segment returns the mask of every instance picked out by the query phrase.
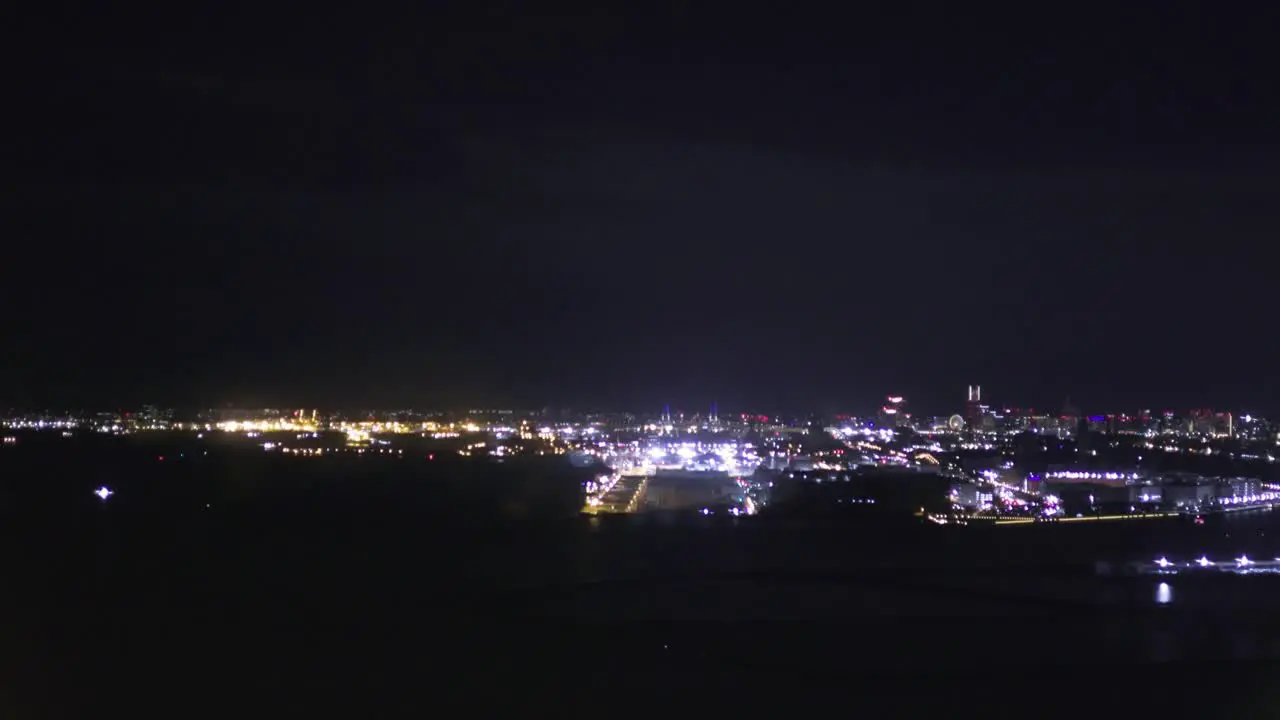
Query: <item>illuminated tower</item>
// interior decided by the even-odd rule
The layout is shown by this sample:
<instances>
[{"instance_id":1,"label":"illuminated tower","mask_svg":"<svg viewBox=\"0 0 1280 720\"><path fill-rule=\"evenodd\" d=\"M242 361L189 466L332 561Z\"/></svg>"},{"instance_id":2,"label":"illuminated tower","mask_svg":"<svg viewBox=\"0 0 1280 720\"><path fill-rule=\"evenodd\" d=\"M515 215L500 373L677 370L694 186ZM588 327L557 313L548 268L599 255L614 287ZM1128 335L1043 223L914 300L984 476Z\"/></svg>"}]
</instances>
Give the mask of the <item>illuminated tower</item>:
<instances>
[{"instance_id":1,"label":"illuminated tower","mask_svg":"<svg viewBox=\"0 0 1280 720\"><path fill-rule=\"evenodd\" d=\"M907 425L909 421L909 416L906 412L904 396L888 396L886 404L882 406L878 414L878 425L882 428L891 428Z\"/></svg>"},{"instance_id":2,"label":"illuminated tower","mask_svg":"<svg viewBox=\"0 0 1280 720\"><path fill-rule=\"evenodd\" d=\"M968 394L965 409L965 419L970 427L979 427L981 424L983 411L981 400L981 387L978 385L972 385L968 387Z\"/></svg>"}]
</instances>

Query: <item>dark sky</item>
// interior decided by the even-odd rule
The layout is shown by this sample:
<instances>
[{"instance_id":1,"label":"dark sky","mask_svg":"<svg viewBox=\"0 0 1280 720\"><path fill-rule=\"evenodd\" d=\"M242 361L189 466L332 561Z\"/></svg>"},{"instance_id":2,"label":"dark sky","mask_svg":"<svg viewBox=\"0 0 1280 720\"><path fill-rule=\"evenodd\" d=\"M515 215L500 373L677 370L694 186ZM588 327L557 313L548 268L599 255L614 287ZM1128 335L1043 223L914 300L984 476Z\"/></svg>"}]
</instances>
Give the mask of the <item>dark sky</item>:
<instances>
[{"instance_id":1,"label":"dark sky","mask_svg":"<svg viewBox=\"0 0 1280 720\"><path fill-rule=\"evenodd\" d=\"M408 16L212 14L175 7L172 17L44 13L19 24L29 45L6 104L21 128L8 138L0 406L160 403L331 405L703 406L715 398L724 409L868 411L886 393L904 394L922 411L946 413L962 405L965 384L980 383L994 403L1057 408L1066 396L1088 411L1209 406L1280 411L1274 250L1280 231L1276 16L1216 16L1174 3L1159 11L1087 13L1078 3L1029 7L1025 16L978 13L961 3L853 5L837 16L744 15L742 8L644 4L645 14L528 12L476 1Z\"/></svg>"}]
</instances>

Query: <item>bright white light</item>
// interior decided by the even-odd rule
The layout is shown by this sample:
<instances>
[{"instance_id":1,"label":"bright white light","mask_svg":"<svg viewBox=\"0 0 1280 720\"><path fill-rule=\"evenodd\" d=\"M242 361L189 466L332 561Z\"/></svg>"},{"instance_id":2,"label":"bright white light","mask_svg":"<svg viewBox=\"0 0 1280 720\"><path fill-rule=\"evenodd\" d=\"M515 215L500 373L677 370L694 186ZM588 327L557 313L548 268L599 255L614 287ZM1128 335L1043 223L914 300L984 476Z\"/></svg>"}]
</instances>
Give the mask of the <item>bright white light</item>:
<instances>
[{"instance_id":1,"label":"bright white light","mask_svg":"<svg viewBox=\"0 0 1280 720\"><path fill-rule=\"evenodd\" d=\"M104 486L94 491L94 494L104 501L114 494L115 492Z\"/></svg>"},{"instance_id":2,"label":"bright white light","mask_svg":"<svg viewBox=\"0 0 1280 720\"><path fill-rule=\"evenodd\" d=\"M1210 560L1208 560L1206 556L1202 556L1201 558L1196 561L1201 567L1207 567L1213 564Z\"/></svg>"},{"instance_id":3,"label":"bright white light","mask_svg":"<svg viewBox=\"0 0 1280 720\"><path fill-rule=\"evenodd\" d=\"M1236 558L1236 562L1238 566L1242 567L1252 565L1253 561L1248 558L1247 555L1242 554L1239 558Z\"/></svg>"},{"instance_id":4,"label":"bright white light","mask_svg":"<svg viewBox=\"0 0 1280 720\"><path fill-rule=\"evenodd\" d=\"M1155 562L1159 567L1166 568L1172 565L1173 563L1169 561L1164 557L1159 557Z\"/></svg>"},{"instance_id":5,"label":"bright white light","mask_svg":"<svg viewBox=\"0 0 1280 720\"><path fill-rule=\"evenodd\" d=\"M677 455L683 459L691 459L696 455L695 451L691 448L686 446L683 446L677 450Z\"/></svg>"},{"instance_id":6,"label":"bright white light","mask_svg":"<svg viewBox=\"0 0 1280 720\"><path fill-rule=\"evenodd\" d=\"M1172 602L1172 590L1168 584L1163 582L1158 584L1156 591L1156 595L1155 600L1157 604L1168 604Z\"/></svg>"}]
</instances>

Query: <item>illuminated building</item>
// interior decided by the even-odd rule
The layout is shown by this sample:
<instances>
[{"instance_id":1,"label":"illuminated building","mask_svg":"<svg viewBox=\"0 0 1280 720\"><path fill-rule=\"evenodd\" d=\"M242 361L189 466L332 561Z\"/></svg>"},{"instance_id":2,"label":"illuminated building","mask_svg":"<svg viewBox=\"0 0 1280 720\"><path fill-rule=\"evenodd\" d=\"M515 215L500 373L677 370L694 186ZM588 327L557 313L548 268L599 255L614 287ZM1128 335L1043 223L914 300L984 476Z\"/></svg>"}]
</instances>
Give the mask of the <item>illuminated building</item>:
<instances>
[{"instance_id":1,"label":"illuminated building","mask_svg":"<svg viewBox=\"0 0 1280 720\"><path fill-rule=\"evenodd\" d=\"M906 411L905 399L901 396L888 396L885 403L878 412L877 426L883 428L890 428L908 425L910 416Z\"/></svg>"},{"instance_id":2,"label":"illuminated building","mask_svg":"<svg viewBox=\"0 0 1280 720\"><path fill-rule=\"evenodd\" d=\"M964 419L970 427L979 428L983 426L983 417L985 409L981 402L981 387L978 385L970 385L968 389L967 399L965 407Z\"/></svg>"}]
</instances>

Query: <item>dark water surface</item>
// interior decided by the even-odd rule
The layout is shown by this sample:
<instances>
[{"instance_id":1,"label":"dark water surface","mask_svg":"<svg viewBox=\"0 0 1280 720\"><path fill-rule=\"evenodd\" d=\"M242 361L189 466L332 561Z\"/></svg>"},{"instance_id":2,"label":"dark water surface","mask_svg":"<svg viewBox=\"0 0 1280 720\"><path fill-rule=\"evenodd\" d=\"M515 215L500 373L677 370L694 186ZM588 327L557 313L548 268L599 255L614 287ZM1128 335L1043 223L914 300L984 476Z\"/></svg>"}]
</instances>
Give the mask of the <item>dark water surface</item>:
<instances>
[{"instance_id":1,"label":"dark water surface","mask_svg":"<svg viewBox=\"0 0 1280 720\"><path fill-rule=\"evenodd\" d=\"M1184 518L1034 527L853 527L756 518L665 521L636 516L535 523L482 521L397 510L218 511L165 514L117 511L107 503L60 521L13 520L4 528L6 642L10 681L41 697L65 699L67 686L93 688L93 693L231 692L253 687L372 685L474 687L485 698L498 682L584 692L575 677L594 678L591 692L612 698L613 673L660 672L652 683L670 683L678 666L716 683L755 672L783 676L816 663L878 672L947 673L1031 663L1058 668L1107 663L1123 672L1152 661L1233 663L1280 656L1280 627L1268 619L1280 589L1267 579L1171 580L1175 603L1155 604L1156 580L1098 576L1097 564L1168 556L1269 557L1280 550L1278 516L1264 511L1209 518L1203 526Z\"/></svg>"}]
</instances>

